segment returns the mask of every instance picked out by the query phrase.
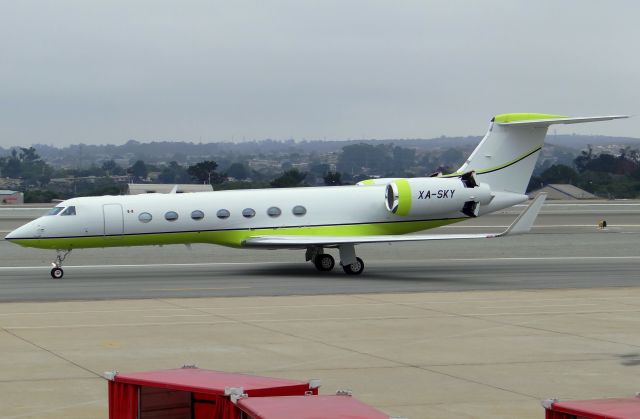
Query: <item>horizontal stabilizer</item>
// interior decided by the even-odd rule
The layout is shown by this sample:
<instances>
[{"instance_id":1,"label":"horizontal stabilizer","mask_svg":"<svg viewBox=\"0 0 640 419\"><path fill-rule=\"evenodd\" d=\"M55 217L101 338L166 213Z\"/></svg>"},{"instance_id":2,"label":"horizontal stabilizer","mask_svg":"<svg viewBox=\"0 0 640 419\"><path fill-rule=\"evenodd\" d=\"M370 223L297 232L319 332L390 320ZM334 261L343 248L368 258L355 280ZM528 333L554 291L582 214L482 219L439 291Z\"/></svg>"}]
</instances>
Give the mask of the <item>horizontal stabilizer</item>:
<instances>
[{"instance_id":1,"label":"horizontal stabilizer","mask_svg":"<svg viewBox=\"0 0 640 419\"><path fill-rule=\"evenodd\" d=\"M494 123L504 126L518 126L541 127L546 127L555 124L571 124L591 122L603 121L628 118L628 115L613 115L609 116L579 117L562 117L526 120L519 120L504 122L498 120Z\"/></svg>"},{"instance_id":2,"label":"horizontal stabilizer","mask_svg":"<svg viewBox=\"0 0 640 419\"><path fill-rule=\"evenodd\" d=\"M525 233L529 231L535 220L547 195L542 192L504 232L497 234L493 233L481 234L430 234L386 235L356 236L330 236L308 235L281 235L255 236L248 239L242 244L246 247L279 248L303 248L314 246L333 247L346 244L386 243L401 242L443 240L466 239L492 238Z\"/></svg>"}]
</instances>

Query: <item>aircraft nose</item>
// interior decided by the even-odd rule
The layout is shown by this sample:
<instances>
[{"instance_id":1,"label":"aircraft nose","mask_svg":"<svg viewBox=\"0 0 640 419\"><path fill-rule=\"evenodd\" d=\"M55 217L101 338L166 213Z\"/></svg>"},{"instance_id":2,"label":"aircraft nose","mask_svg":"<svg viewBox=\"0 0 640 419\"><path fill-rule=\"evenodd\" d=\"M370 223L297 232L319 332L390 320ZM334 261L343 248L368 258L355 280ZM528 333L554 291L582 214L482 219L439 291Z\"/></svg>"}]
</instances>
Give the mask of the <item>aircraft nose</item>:
<instances>
[{"instance_id":1,"label":"aircraft nose","mask_svg":"<svg viewBox=\"0 0 640 419\"><path fill-rule=\"evenodd\" d=\"M32 223L28 223L12 231L5 236L5 240L19 239L24 238L34 238L38 237L36 225Z\"/></svg>"}]
</instances>

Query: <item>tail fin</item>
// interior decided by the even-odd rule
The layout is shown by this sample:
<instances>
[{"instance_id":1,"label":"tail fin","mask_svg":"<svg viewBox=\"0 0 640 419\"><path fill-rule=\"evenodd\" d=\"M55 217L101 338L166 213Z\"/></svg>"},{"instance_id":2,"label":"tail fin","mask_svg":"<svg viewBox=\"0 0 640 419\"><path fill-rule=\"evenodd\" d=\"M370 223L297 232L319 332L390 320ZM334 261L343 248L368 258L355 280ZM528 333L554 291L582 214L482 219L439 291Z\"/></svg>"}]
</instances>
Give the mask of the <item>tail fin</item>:
<instances>
[{"instance_id":1,"label":"tail fin","mask_svg":"<svg viewBox=\"0 0 640 419\"><path fill-rule=\"evenodd\" d=\"M568 124L610 120L628 117L623 115L611 116L587 117L571 118L557 115L512 113L497 115L492 119L487 133L467 160L454 175L458 175L475 170L479 182L488 183L493 191L503 191L524 194L528 184L544 141L549 126L553 124Z\"/></svg>"}]
</instances>

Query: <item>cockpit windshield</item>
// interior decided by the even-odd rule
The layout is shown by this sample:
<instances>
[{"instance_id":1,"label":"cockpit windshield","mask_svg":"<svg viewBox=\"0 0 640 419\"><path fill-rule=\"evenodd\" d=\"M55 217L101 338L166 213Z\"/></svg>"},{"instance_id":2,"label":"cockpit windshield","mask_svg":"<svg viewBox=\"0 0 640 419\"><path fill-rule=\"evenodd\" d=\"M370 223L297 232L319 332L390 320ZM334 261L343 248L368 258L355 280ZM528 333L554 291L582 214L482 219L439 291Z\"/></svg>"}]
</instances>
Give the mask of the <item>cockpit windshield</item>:
<instances>
[{"instance_id":1,"label":"cockpit windshield","mask_svg":"<svg viewBox=\"0 0 640 419\"><path fill-rule=\"evenodd\" d=\"M66 208L64 207L53 207L48 211L46 215L49 216L57 215L58 214L63 210Z\"/></svg>"},{"instance_id":2,"label":"cockpit windshield","mask_svg":"<svg viewBox=\"0 0 640 419\"><path fill-rule=\"evenodd\" d=\"M61 214L61 216L75 216L76 214L76 210L75 206L68 206Z\"/></svg>"}]
</instances>

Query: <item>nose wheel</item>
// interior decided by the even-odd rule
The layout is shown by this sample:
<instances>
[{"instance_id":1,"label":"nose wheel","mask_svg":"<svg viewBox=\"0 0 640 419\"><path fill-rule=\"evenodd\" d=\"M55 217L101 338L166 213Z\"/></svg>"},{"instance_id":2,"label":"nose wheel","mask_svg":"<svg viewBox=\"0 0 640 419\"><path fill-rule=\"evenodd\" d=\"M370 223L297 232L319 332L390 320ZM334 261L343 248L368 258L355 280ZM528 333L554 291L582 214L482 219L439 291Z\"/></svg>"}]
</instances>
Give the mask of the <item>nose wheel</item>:
<instances>
[{"instance_id":1,"label":"nose wheel","mask_svg":"<svg viewBox=\"0 0 640 419\"><path fill-rule=\"evenodd\" d=\"M53 267L50 272L52 279L60 279L64 276L64 272L62 268L62 265L67 256L71 253L71 249L67 250L58 250L55 261L51 263Z\"/></svg>"}]
</instances>

